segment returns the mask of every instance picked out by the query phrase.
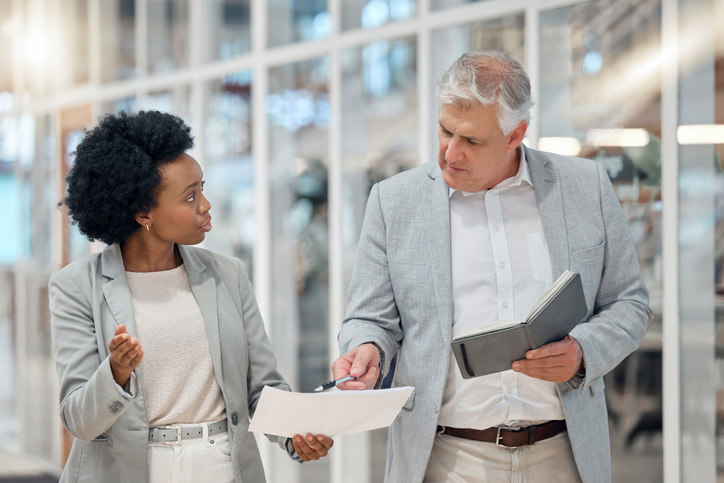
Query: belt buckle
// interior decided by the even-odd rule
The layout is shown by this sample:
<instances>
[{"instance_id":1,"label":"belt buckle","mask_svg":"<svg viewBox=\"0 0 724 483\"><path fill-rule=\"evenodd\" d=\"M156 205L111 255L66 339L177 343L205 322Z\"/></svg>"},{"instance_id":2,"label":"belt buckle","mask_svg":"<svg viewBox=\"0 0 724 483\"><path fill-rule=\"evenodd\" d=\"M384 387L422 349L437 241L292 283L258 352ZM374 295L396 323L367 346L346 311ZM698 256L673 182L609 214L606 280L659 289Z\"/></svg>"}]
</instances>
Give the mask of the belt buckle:
<instances>
[{"instance_id":1,"label":"belt buckle","mask_svg":"<svg viewBox=\"0 0 724 483\"><path fill-rule=\"evenodd\" d=\"M180 425L169 425L171 426L167 426L160 428L166 430L170 429L172 430L176 430L176 440L168 441L163 441L164 444L171 445L181 443L182 439L182 429Z\"/></svg>"},{"instance_id":2,"label":"belt buckle","mask_svg":"<svg viewBox=\"0 0 724 483\"><path fill-rule=\"evenodd\" d=\"M500 444L502 440L502 436L501 431L502 429L499 425L497 428L497 433L495 443L497 448L498 447L505 446Z\"/></svg>"}]
</instances>

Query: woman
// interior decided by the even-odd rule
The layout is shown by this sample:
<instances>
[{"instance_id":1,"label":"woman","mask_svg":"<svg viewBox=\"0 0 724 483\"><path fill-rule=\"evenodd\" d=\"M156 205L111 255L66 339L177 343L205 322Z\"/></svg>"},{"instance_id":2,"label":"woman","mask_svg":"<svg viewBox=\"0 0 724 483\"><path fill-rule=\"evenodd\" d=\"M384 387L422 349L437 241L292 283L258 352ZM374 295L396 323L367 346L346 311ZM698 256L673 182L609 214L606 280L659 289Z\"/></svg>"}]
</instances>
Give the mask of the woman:
<instances>
[{"instance_id":1,"label":"woman","mask_svg":"<svg viewBox=\"0 0 724 483\"><path fill-rule=\"evenodd\" d=\"M194 145L189 129L178 117L158 112L109 115L79 143L73 168L66 179L68 193L63 202L82 233L109 245L100 253L82 258L52 275L49 284L53 336L60 384L60 414L65 427L76 439L60 481L217 481L264 482L264 473L253 434L248 432L249 419L265 385L290 390L279 374L246 271L238 259L187 246L200 243L211 228L210 204L203 193L202 168L186 151ZM325 456L334 442L325 436L309 434L288 439L269 436L296 459L311 460Z\"/></svg>"}]
</instances>

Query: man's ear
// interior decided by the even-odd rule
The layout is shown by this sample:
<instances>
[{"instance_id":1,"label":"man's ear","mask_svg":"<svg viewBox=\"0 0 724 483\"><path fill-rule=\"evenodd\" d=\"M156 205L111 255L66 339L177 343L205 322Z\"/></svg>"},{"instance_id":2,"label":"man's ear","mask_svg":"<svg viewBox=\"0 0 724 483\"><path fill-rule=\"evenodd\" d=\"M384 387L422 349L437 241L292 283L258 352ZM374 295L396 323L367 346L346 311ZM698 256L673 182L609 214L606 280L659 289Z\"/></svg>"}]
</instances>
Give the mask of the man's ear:
<instances>
[{"instance_id":1,"label":"man's ear","mask_svg":"<svg viewBox=\"0 0 724 483\"><path fill-rule=\"evenodd\" d=\"M507 144L507 152L514 151L521 144L524 138L527 131L528 125L528 121L521 121L515 128L506 135L508 139Z\"/></svg>"}]
</instances>

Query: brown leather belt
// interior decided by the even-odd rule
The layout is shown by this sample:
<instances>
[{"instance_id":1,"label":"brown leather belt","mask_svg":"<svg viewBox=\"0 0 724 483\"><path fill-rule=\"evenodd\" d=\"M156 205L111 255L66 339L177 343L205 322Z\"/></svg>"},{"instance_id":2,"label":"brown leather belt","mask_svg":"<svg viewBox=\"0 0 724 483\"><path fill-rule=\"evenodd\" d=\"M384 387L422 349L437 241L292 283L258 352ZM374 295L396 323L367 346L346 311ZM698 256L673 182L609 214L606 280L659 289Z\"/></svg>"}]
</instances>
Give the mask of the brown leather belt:
<instances>
[{"instance_id":1,"label":"brown leather belt","mask_svg":"<svg viewBox=\"0 0 724 483\"><path fill-rule=\"evenodd\" d=\"M455 428L438 426L436 430L440 433L460 438L495 443L499 446L514 447L532 444L552 437L566 430L566 424L564 420L555 420L537 425L533 425L515 430L493 427L483 430Z\"/></svg>"}]
</instances>

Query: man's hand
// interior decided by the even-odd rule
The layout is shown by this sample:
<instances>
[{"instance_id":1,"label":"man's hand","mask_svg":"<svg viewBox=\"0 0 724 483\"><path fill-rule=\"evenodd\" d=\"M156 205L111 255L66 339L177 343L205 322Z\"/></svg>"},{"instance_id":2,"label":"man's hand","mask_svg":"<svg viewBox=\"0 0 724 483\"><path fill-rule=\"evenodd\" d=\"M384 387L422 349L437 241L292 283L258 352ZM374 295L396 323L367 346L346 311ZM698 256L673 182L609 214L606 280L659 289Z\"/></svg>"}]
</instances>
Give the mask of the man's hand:
<instances>
[{"instance_id":1,"label":"man's hand","mask_svg":"<svg viewBox=\"0 0 724 483\"><path fill-rule=\"evenodd\" d=\"M305 438L299 434L295 435L292 439L292 443L298 456L304 461L317 460L327 455L328 451L333 446L334 442L331 438L323 435L315 435L308 433Z\"/></svg>"},{"instance_id":2,"label":"man's hand","mask_svg":"<svg viewBox=\"0 0 724 483\"><path fill-rule=\"evenodd\" d=\"M137 338L133 338L127 333L125 324L121 324L117 328L114 336L109 343L108 347L110 351L110 365L115 382L121 387L125 387L133 370L140 365L143 357L143 350Z\"/></svg>"},{"instance_id":3,"label":"man's hand","mask_svg":"<svg viewBox=\"0 0 724 483\"><path fill-rule=\"evenodd\" d=\"M570 380L582 367L583 355L581 347L577 340L569 335L562 340L545 345L525 353L526 359L513 362L513 370L535 378L558 383Z\"/></svg>"},{"instance_id":4,"label":"man's hand","mask_svg":"<svg viewBox=\"0 0 724 483\"><path fill-rule=\"evenodd\" d=\"M380 373L380 355L378 350L373 344L367 343L354 348L336 360L332 366L334 380L350 375L356 377L356 380L348 381L337 386L340 390L355 390L374 389L376 383Z\"/></svg>"}]
</instances>

